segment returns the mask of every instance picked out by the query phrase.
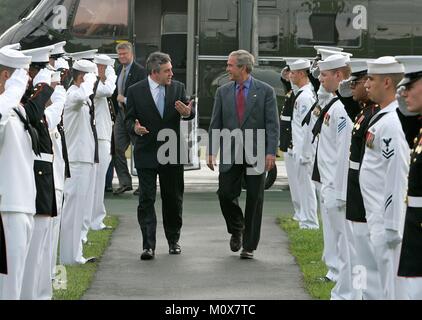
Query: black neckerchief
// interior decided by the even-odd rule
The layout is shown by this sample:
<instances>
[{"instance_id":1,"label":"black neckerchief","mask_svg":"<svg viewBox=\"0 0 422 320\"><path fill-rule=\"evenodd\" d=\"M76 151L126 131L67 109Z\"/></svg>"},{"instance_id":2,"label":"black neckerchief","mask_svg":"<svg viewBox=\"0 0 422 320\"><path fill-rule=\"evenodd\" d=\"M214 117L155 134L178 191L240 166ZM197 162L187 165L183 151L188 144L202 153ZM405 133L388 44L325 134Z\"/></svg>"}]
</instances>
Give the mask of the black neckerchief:
<instances>
[{"instance_id":1,"label":"black neckerchief","mask_svg":"<svg viewBox=\"0 0 422 320\"><path fill-rule=\"evenodd\" d=\"M98 140L98 136L96 128L95 115L95 111L94 100L98 87L100 80L101 79L98 79L94 86L93 93L89 98L90 98L91 104L89 104L90 122L94 138L95 145L94 156L94 161L95 163L99 163L99 159Z\"/></svg>"},{"instance_id":2,"label":"black neckerchief","mask_svg":"<svg viewBox=\"0 0 422 320\"><path fill-rule=\"evenodd\" d=\"M334 97L321 111L321 112L317 120L313 129L312 128L313 138L312 143L315 141L316 137L320 134L322 127L323 122L326 114L330 109L339 99L338 97Z\"/></svg>"},{"instance_id":3,"label":"black neckerchief","mask_svg":"<svg viewBox=\"0 0 422 320\"><path fill-rule=\"evenodd\" d=\"M34 152L36 156L40 156L39 140L37 131L35 129L30 123L26 116L24 116L18 108L13 108L13 109L20 119L24 125L25 130L28 132L31 138L33 152Z\"/></svg>"}]
</instances>

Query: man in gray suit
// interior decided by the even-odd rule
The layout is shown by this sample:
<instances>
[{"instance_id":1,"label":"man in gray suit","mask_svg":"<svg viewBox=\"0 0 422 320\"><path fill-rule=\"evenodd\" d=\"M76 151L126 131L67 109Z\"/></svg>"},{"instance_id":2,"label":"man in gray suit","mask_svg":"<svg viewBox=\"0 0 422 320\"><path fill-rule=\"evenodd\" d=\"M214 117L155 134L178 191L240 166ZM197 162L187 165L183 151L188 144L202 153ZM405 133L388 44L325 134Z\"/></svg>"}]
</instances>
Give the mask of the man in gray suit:
<instances>
[{"instance_id":1,"label":"man in gray suit","mask_svg":"<svg viewBox=\"0 0 422 320\"><path fill-rule=\"evenodd\" d=\"M272 87L256 79L251 76L254 63L254 57L244 49L230 53L226 69L231 81L218 89L216 93L209 133L208 166L213 171L216 164L216 156L220 148L220 161L219 188L218 193L221 209L227 225L227 230L231 234L230 247L233 252L237 252L243 247L240 257L246 259L253 259L253 251L257 248L260 236L264 194L265 172L271 170L275 165L276 154L279 136L279 120L275 93ZM238 204L238 199L241 193L243 176L245 177L247 189L245 216Z\"/></svg>"}]
</instances>

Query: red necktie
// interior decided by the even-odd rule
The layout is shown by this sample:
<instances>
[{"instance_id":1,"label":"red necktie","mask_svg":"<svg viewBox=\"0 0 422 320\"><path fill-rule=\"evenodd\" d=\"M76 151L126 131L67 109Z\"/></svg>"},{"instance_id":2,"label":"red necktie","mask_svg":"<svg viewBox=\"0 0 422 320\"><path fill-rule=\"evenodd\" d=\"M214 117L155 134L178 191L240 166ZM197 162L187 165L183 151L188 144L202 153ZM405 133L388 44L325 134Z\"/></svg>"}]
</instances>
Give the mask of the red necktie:
<instances>
[{"instance_id":1,"label":"red necktie","mask_svg":"<svg viewBox=\"0 0 422 320\"><path fill-rule=\"evenodd\" d=\"M243 92L244 88L243 84L240 84L236 95L236 105L239 122L241 124L242 124L245 108L245 99L244 94Z\"/></svg>"}]
</instances>

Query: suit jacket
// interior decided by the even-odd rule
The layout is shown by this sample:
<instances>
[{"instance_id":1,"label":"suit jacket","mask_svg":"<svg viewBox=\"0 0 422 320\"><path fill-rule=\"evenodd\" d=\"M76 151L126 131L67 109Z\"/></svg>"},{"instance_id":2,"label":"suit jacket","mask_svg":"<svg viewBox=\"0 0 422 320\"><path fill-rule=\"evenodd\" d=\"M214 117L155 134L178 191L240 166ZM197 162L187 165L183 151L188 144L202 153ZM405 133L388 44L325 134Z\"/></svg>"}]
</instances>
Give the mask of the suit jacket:
<instances>
[{"instance_id":1,"label":"suit jacket","mask_svg":"<svg viewBox=\"0 0 422 320\"><path fill-rule=\"evenodd\" d=\"M158 132L163 129L171 129L177 135L177 155L178 163L180 163L180 151L182 146L180 144L180 120L190 120L195 117L195 113L193 109L189 118L182 118L175 108L175 102L178 100L188 104L184 84L180 82L173 80L170 86L166 86L164 114L162 119L151 93L148 79L145 79L140 82L130 87L128 91L126 116L125 121L128 132L134 132L135 120L137 119L142 126L146 127L149 133L142 136L137 136L134 149L135 168L156 168L159 164L157 157L157 153L159 149L165 142L157 141Z\"/></svg>"},{"instance_id":2,"label":"suit jacket","mask_svg":"<svg viewBox=\"0 0 422 320\"><path fill-rule=\"evenodd\" d=\"M133 85L146 78L147 77L147 73L144 67L143 67L134 61L132 65L126 80L125 85L124 96L127 97L127 95L129 87ZM122 71L123 67L121 64L118 68L116 73L117 75L116 85L116 89L112 97L112 100L115 110L116 115L120 110L120 106L118 102L117 103L118 89L118 83L120 75Z\"/></svg>"},{"instance_id":3,"label":"suit jacket","mask_svg":"<svg viewBox=\"0 0 422 320\"><path fill-rule=\"evenodd\" d=\"M269 154L276 155L279 138L279 121L277 105L275 93L273 88L267 84L256 79L252 78L246 102L245 111L242 123L240 124L238 119L236 107L236 83L232 81L218 88L215 97L212 117L209 129L209 154L216 155L220 147L220 172L227 172L232 166L239 154L243 162L245 152L245 148L239 142L232 139L230 145L225 144L224 149L222 145L223 139L218 139L218 136L213 139L213 130L218 130L227 129L233 133L235 129L242 134L243 141L245 141L245 134L246 130L253 133L253 140L246 134L246 141L249 142L252 140L253 156L256 156L258 148L257 129L265 129L265 155L260 154L261 157ZM246 159L248 162L248 154L246 151ZM227 159L229 155L231 159Z\"/></svg>"}]
</instances>

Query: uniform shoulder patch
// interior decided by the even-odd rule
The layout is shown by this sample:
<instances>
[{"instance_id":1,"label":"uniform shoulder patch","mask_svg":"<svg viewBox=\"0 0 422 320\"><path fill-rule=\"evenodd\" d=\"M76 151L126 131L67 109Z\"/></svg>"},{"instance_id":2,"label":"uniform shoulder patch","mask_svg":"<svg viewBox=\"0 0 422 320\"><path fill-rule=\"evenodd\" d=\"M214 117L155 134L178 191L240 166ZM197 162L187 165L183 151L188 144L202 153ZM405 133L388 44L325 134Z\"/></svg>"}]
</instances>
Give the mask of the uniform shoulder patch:
<instances>
[{"instance_id":1,"label":"uniform shoulder patch","mask_svg":"<svg viewBox=\"0 0 422 320\"><path fill-rule=\"evenodd\" d=\"M391 146L392 138L383 138L382 141L383 146L382 149L382 153L384 158L388 160L389 159L394 156L395 152L394 148L391 148Z\"/></svg>"},{"instance_id":2,"label":"uniform shoulder patch","mask_svg":"<svg viewBox=\"0 0 422 320\"><path fill-rule=\"evenodd\" d=\"M347 124L347 119L345 117L341 116L339 119L338 129L338 133L340 133L346 128Z\"/></svg>"}]
</instances>

